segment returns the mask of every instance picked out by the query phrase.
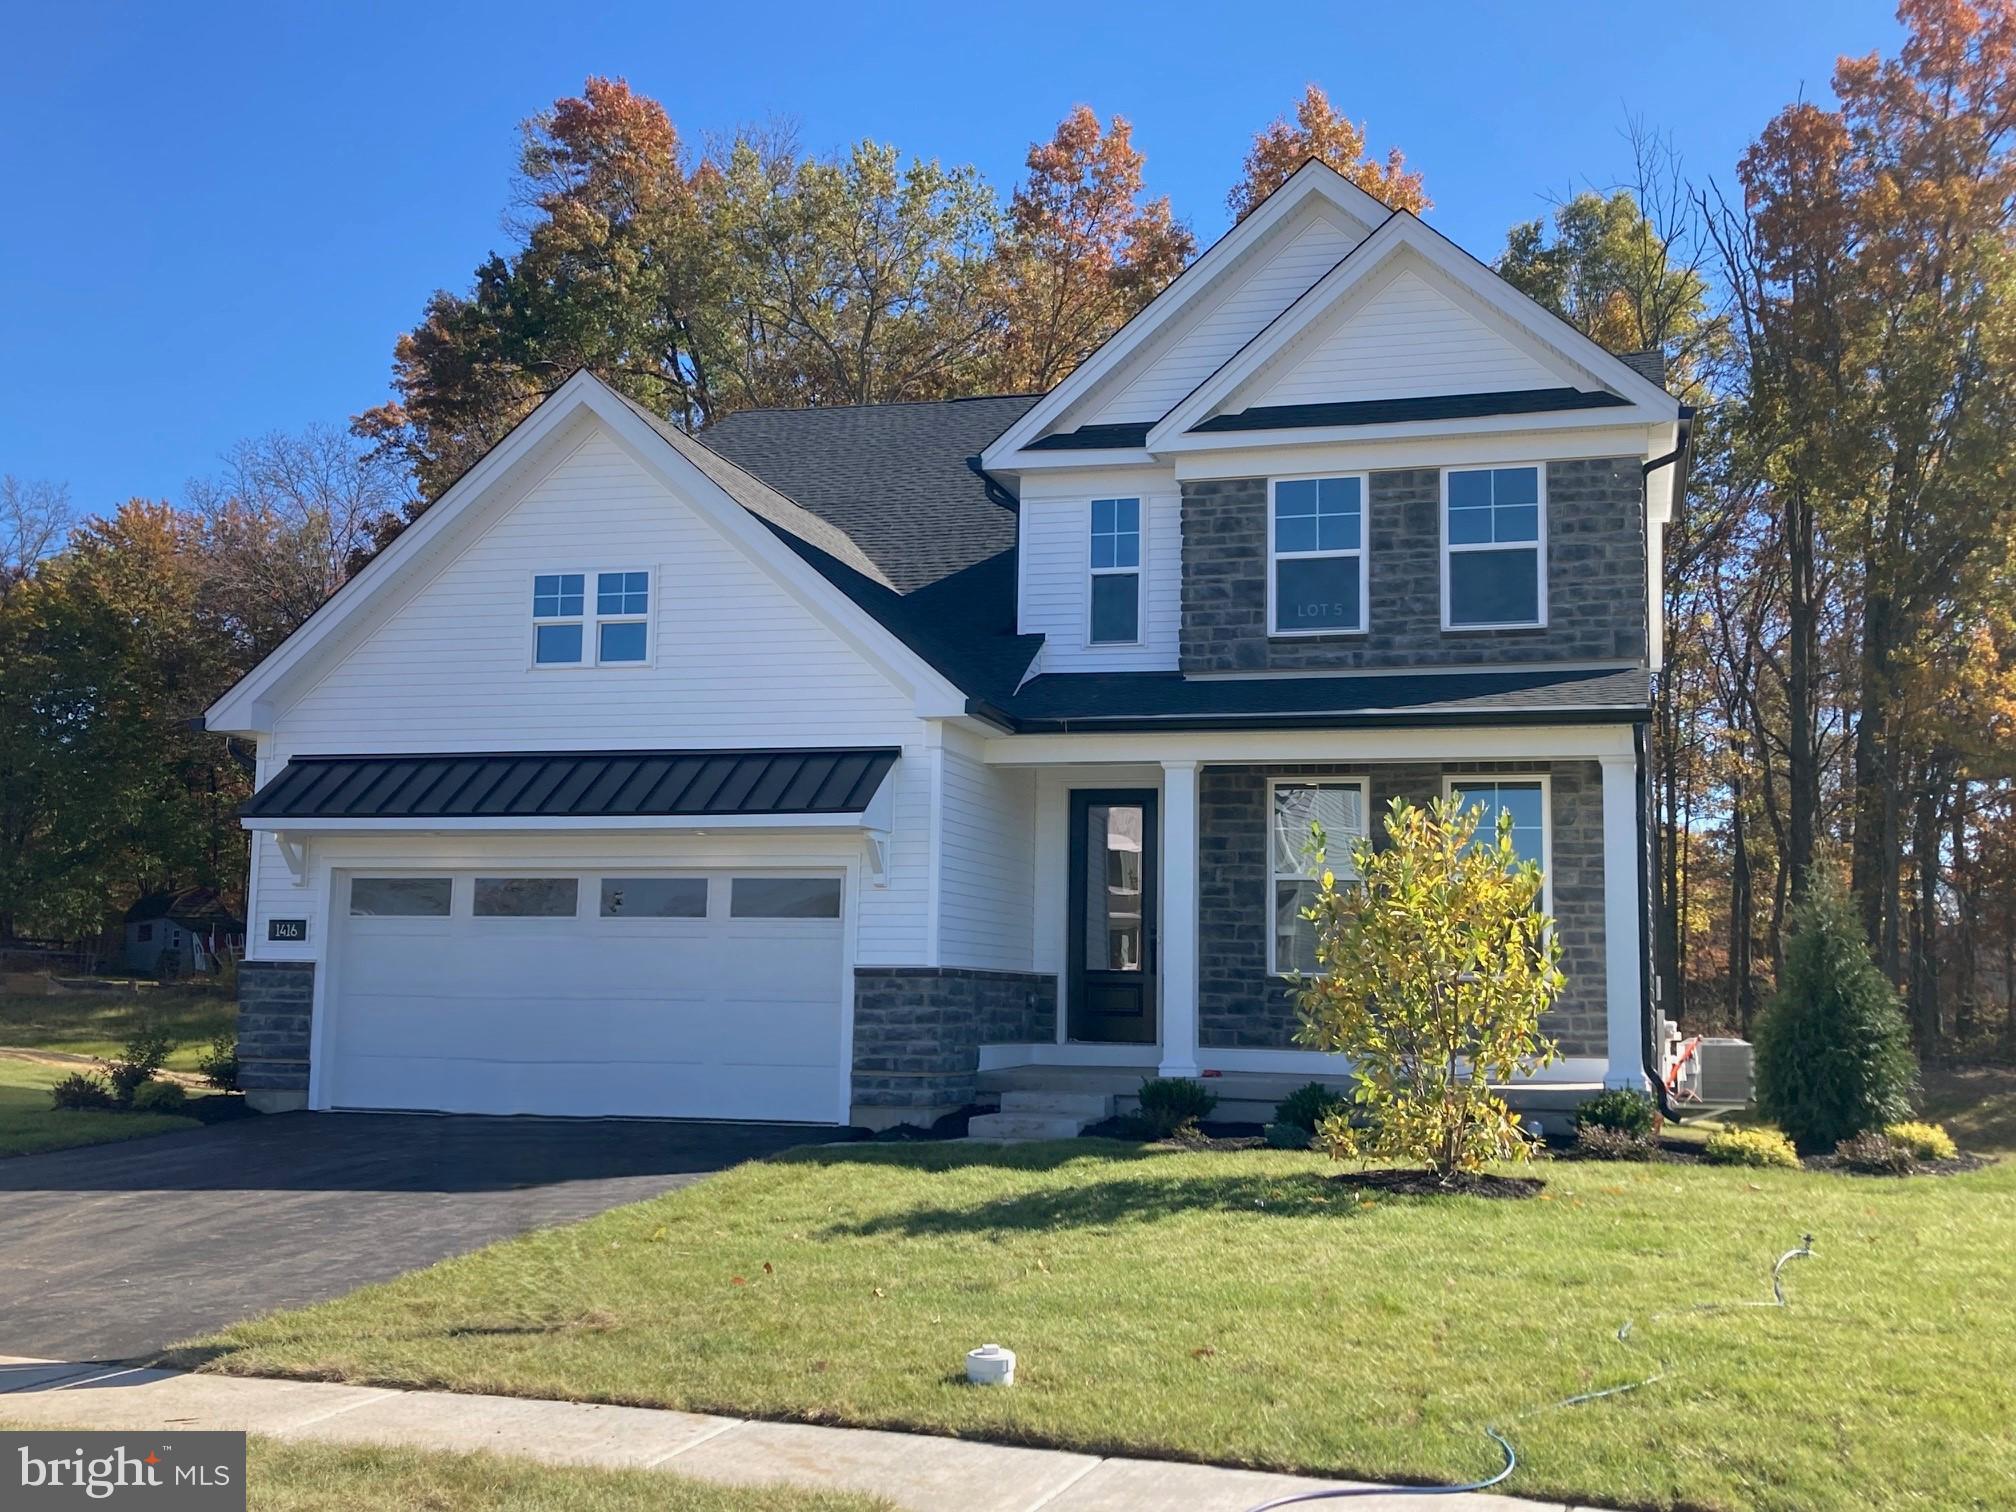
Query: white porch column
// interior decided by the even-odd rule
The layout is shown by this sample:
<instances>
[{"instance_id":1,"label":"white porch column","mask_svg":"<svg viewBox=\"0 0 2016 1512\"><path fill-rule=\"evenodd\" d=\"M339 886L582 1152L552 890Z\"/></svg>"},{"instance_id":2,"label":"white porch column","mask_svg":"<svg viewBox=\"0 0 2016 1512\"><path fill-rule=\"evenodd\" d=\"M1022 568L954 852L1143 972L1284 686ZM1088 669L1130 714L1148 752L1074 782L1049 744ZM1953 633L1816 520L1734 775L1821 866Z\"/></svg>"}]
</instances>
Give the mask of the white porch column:
<instances>
[{"instance_id":1,"label":"white porch column","mask_svg":"<svg viewBox=\"0 0 2016 1512\"><path fill-rule=\"evenodd\" d=\"M1162 761L1159 903L1161 940L1158 967L1161 1007L1161 1059L1157 1073L1163 1077L1197 1077L1201 1071L1197 1062L1198 924L1198 763L1191 761Z\"/></svg>"},{"instance_id":2,"label":"white porch column","mask_svg":"<svg viewBox=\"0 0 2016 1512\"><path fill-rule=\"evenodd\" d=\"M1602 821L1608 1065L1605 1085L1644 1088L1643 1053L1643 921L1640 892L1640 848L1642 841L1636 755L1612 755L1601 758Z\"/></svg>"}]
</instances>

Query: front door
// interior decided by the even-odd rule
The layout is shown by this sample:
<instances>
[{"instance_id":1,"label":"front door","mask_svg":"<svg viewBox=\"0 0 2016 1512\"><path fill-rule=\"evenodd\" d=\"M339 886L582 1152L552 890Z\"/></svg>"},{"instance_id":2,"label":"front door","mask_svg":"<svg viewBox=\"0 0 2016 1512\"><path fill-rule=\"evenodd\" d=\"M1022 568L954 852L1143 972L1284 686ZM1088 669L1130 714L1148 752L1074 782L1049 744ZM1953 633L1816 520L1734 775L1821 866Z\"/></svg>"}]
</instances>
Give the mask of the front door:
<instances>
[{"instance_id":1,"label":"front door","mask_svg":"<svg viewBox=\"0 0 2016 1512\"><path fill-rule=\"evenodd\" d=\"M1152 790L1080 790L1073 793L1070 895L1070 949L1069 1038L1075 1042L1151 1044L1157 1040L1155 999L1157 842L1156 793Z\"/></svg>"}]
</instances>

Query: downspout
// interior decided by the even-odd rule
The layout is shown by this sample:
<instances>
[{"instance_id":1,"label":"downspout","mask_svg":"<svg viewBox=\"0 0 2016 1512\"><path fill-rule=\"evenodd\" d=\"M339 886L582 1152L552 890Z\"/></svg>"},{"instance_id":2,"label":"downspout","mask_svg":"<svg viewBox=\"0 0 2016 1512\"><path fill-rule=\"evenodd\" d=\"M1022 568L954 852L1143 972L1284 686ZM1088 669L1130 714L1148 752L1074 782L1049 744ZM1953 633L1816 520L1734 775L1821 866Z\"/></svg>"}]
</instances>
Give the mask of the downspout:
<instances>
[{"instance_id":1,"label":"downspout","mask_svg":"<svg viewBox=\"0 0 2016 1512\"><path fill-rule=\"evenodd\" d=\"M1670 1097L1659 1061L1655 992L1657 978L1652 941L1653 868L1657 831L1654 819L1647 732L1650 726L1642 723L1633 726L1641 836L1637 850L1641 976L1641 1066L1651 1082L1662 1117L1679 1121L1683 1116Z\"/></svg>"}]
</instances>

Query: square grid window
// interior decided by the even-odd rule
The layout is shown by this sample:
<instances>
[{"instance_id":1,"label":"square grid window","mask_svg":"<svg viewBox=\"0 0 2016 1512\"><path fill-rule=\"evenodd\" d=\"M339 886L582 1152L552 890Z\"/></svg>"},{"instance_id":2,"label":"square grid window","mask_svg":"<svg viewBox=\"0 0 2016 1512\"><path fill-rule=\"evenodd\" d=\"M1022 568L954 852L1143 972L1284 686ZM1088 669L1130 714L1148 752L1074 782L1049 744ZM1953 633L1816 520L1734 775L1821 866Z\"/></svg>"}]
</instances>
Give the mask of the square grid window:
<instances>
[{"instance_id":1,"label":"square grid window","mask_svg":"<svg viewBox=\"0 0 2016 1512\"><path fill-rule=\"evenodd\" d=\"M1134 644L1140 640L1141 507L1139 498L1093 500L1091 505L1089 642L1093 644Z\"/></svg>"},{"instance_id":2,"label":"square grid window","mask_svg":"<svg viewBox=\"0 0 2016 1512\"><path fill-rule=\"evenodd\" d=\"M1271 633L1278 635L1361 632L1365 629L1367 559L1364 545L1365 481L1361 474L1327 478L1275 480L1271 486Z\"/></svg>"},{"instance_id":3,"label":"square grid window","mask_svg":"<svg viewBox=\"0 0 2016 1512\"><path fill-rule=\"evenodd\" d=\"M1494 844L1501 813L1511 817L1512 838L1519 861L1531 861L1542 868L1544 880L1541 906L1551 912L1551 845L1547 783L1540 777L1518 778L1450 778L1446 789L1463 810L1480 809L1476 835L1471 844Z\"/></svg>"},{"instance_id":4,"label":"square grid window","mask_svg":"<svg viewBox=\"0 0 2016 1512\"><path fill-rule=\"evenodd\" d=\"M1539 465L1445 472L1444 585L1444 624L1449 629L1538 627L1545 623L1544 526L1544 477Z\"/></svg>"},{"instance_id":5,"label":"square grid window","mask_svg":"<svg viewBox=\"0 0 2016 1512\"><path fill-rule=\"evenodd\" d=\"M591 599L586 572L535 574L533 581L533 661L537 666L564 666L642 664L649 659L650 574L646 571L594 572L594 591Z\"/></svg>"},{"instance_id":6,"label":"square grid window","mask_svg":"<svg viewBox=\"0 0 2016 1512\"><path fill-rule=\"evenodd\" d=\"M1315 924L1302 916L1320 893L1320 871L1311 852L1312 825L1320 823L1325 835L1325 864L1339 880L1357 878L1351 855L1353 842L1367 833L1365 782L1359 779L1313 783L1278 782L1271 787L1270 898L1273 920L1269 935L1269 971L1280 975L1291 972L1314 973L1317 969Z\"/></svg>"}]
</instances>

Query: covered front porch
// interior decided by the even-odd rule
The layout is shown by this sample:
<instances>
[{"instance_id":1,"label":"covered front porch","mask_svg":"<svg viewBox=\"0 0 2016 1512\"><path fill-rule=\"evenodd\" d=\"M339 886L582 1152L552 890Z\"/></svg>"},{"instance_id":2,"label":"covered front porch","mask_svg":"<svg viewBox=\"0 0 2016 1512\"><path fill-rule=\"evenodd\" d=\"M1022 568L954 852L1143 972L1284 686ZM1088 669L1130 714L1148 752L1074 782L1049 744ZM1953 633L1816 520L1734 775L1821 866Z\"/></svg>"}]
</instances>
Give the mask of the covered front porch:
<instances>
[{"instance_id":1,"label":"covered front porch","mask_svg":"<svg viewBox=\"0 0 2016 1512\"><path fill-rule=\"evenodd\" d=\"M1145 1076L1205 1077L1221 1095L1221 1118L1265 1119L1280 1096L1311 1079L1348 1083L1346 1062L1296 1045L1297 1011L1284 975L1296 964L1297 865L1282 835L1316 806L1334 833L1343 814L1375 835L1392 798L1421 802L1450 793L1506 805L1548 877L1547 907L1559 923L1569 987L1546 1026L1564 1057L1517 1090L1516 1104L1547 1121L1605 1086L1644 1085L1645 963L1640 761L1635 727L1593 723L1493 727L1046 735L988 742L988 764L1026 768L1033 783L1034 971L1056 982L1056 1009L1039 1040L980 1043L975 1086L981 1103L1008 1091L1086 1091L1128 1099Z\"/></svg>"}]
</instances>

